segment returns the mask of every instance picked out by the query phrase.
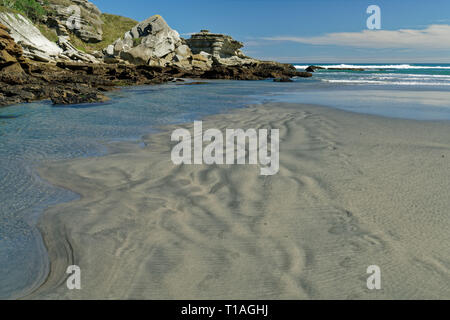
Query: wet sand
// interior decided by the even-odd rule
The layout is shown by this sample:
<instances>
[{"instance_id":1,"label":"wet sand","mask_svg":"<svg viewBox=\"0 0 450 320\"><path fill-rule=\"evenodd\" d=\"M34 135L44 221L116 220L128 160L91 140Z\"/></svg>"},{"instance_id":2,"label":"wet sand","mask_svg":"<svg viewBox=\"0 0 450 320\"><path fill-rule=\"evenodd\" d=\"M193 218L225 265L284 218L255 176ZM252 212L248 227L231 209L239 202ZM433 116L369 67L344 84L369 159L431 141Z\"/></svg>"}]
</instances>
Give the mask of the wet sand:
<instances>
[{"instance_id":1,"label":"wet sand","mask_svg":"<svg viewBox=\"0 0 450 320\"><path fill-rule=\"evenodd\" d=\"M162 132L145 137L146 148L129 143L116 143L108 156L49 163L40 169L41 176L53 183L78 193L82 199L49 208L41 219L39 226L49 253L51 265L47 280L28 298L51 299L433 299L450 299L450 123L392 119L352 113L318 106L274 103L237 110L205 119L202 128L267 128L280 129L280 171L274 176L260 176L258 165L174 165L170 159L171 148L170 135L175 126L165 127ZM65 269L72 263L81 267L81 290L67 290ZM381 290L367 290L368 265L378 265L381 269ZM175 127L193 127L189 124Z\"/></svg>"}]
</instances>

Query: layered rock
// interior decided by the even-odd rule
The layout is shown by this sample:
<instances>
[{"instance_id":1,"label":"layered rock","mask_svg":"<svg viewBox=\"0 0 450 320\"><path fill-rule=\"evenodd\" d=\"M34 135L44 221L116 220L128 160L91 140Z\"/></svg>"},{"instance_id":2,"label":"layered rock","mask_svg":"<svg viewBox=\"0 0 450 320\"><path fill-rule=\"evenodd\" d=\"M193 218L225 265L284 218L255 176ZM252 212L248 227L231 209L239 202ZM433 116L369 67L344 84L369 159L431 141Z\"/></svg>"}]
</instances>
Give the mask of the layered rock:
<instances>
[{"instance_id":1,"label":"layered rock","mask_svg":"<svg viewBox=\"0 0 450 320\"><path fill-rule=\"evenodd\" d=\"M28 70L25 60L22 55L22 48L15 43L14 39L10 36L8 28L0 23L0 73L5 74L20 74L24 73L24 69Z\"/></svg>"},{"instance_id":2,"label":"layered rock","mask_svg":"<svg viewBox=\"0 0 450 320\"><path fill-rule=\"evenodd\" d=\"M57 29L58 35L67 36L67 24L69 24L71 31L79 37L83 41L87 43L94 43L102 41L103 32L102 27L103 22L101 18L101 12L94 4L86 0L68 0L63 3L61 1L49 0L38 0L47 10L49 13L47 23Z\"/></svg>"},{"instance_id":3,"label":"layered rock","mask_svg":"<svg viewBox=\"0 0 450 320\"><path fill-rule=\"evenodd\" d=\"M82 52L74 47L70 41L70 38L67 36L59 36L58 39L57 43L59 47L63 50L63 53L59 56L71 60L91 63L97 63L99 62L97 58L92 55Z\"/></svg>"},{"instance_id":4,"label":"layered rock","mask_svg":"<svg viewBox=\"0 0 450 320\"><path fill-rule=\"evenodd\" d=\"M190 39L187 39L186 42L194 54L200 54L207 55L212 60L215 65L221 65L234 66L254 63L258 61L247 56L239 49L243 48L244 44L234 39L230 36L222 34L210 33L209 30L201 30L200 33L193 34Z\"/></svg>"},{"instance_id":5,"label":"layered rock","mask_svg":"<svg viewBox=\"0 0 450 320\"><path fill-rule=\"evenodd\" d=\"M42 35L42 33L35 27L31 21L19 14L4 12L0 12L0 23L6 26L10 29L10 33L15 42L22 47L24 56L39 61L48 62L56 59L64 52L56 43L52 42Z\"/></svg>"},{"instance_id":6,"label":"layered rock","mask_svg":"<svg viewBox=\"0 0 450 320\"><path fill-rule=\"evenodd\" d=\"M245 56L240 49L245 45L243 43L235 40L230 36L227 35L210 33L209 30L201 30L200 33L193 34L190 39L186 40L187 43L191 50L195 54L200 54L201 52L205 52L213 56L223 58L228 58L236 56L239 57L245 57Z\"/></svg>"}]
</instances>

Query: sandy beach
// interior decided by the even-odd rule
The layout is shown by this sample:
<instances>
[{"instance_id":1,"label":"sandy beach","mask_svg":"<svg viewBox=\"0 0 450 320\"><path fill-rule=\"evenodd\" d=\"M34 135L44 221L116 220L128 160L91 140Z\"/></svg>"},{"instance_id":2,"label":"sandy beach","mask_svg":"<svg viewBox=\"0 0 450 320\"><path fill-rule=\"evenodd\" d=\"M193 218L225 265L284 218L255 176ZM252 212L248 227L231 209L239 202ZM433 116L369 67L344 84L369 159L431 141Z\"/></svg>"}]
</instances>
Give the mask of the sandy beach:
<instances>
[{"instance_id":1,"label":"sandy beach","mask_svg":"<svg viewBox=\"0 0 450 320\"><path fill-rule=\"evenodd\" d=\"M310 105L272 103L237 110L203 119L203 129L212 128L271 128L280 130L280 170L275 176L260 176L258 165L174 165L171 160L171 132L177 127L191 128L192 124L164 127L160 133L144 137L145 147L130 143L114 143L108 156L52 162L40 169L40 175L55 185L69 189L81 195L79 200L48 208L39 224L50 258L50 272L45 282L26 299L42 299L450 299L450 164L450 126L448 122L401 120L359 114ZM67 290L65 268L73 264L81 267L81 290ZM368 290L366 268L377 264L381 270L381 290Z\"/></svg>"}]
</instances>

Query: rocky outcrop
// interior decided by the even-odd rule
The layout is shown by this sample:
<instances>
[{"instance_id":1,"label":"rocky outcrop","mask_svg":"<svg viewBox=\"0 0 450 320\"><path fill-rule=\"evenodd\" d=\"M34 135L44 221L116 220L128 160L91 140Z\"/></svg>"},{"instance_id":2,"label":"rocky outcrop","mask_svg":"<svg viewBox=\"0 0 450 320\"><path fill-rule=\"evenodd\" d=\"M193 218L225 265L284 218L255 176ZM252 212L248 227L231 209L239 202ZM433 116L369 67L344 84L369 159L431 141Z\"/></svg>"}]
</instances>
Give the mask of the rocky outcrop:
<instances>
[{"instance_id":1,"label":"rocky outcrop","mask_svg":"<svg viewBox=\"0 0 450 320\"><path fill-rule=\"evenodd\" d=\"M219 79L242 80L259 80L271 78L280 78L305 77L311 77L313 74L306 72L298 72L292 65L273 62L257 61L249 64L229 66L225 65L215 65L210 69L201 74L200 77L210 79Z\"/></svg>"},{"instance_id":2,"label":"rocky outcrop","mask_svg":"<svg viewBox=\"0 0 450 320\"><path fill-rule=\"evenodd\" d=\"M173 80L173 76L158 67L125 65L88 64L69 62L60 62L55 65L45 63L33 62L30 66L30 74L0 73L0 106L4 106L24 102L29 102L37 100L50 99L55 104L72 104L102 102L107 100L103 92L114 90L115 86L121 86L142 84L159 84Z\"/></svg>"},{"instance_id":3,"label":"rocky outcrop","mask_svg":"<svg viewBox=\"0 0 450 320\"><path fill-rule=\"evenodd\" d=\"M310 66L306 68L305 71L308 72L315 72L316 70L320 70L325 69L325 68L318 66Z\"/></svg>"},{"instance_id":4,"label":"rocky outcrop","mask_svg":"<svg viewBox=\"0 0 450 320\"><path fill-rule=\"evenodd\" d=\"M327 67L315 66L313 65L308 67L304 70L307 72L314 72L317 70L324 70L341 71L364 71L367 69L361 68L355 68L337 67Z\"/></svg>"},{"instance_id":5,"label":"rocky outcrop","mask_svg":"<svg viewBox=\"0 0 450 320\"><path fill-rule=\"evenodd\" d=\"M200 54L201 52L205 52L213 56L222 58L239 57L245 57L245 56L240 49L245 45L243 43L235 40L230 36L227 35L210 33L209 30L201 30L200 33L193 34L190 39L186 40L187 43L191 50L193 54Z\"/></svg>"},{"instance_id":6,"label":"rocky outcrop","mask_svg":"<svg viewBox=\"0 0 450 320\"><path fill-rule=\"evenodd\" d=\"M68 0L64 2L52 0L38 0L48 11L47 23L58 31L58 35L68 36L67 25L73 26L69 29L83 41L87 43L94 43L102 41L103 32L102 27L103 22L101 18L101 12L94 4L86 0Z\"/></svg>"},{"instance_id":7,"label":"rocky outcrop","mask_svg":"<svg viewBox=\"0 0 450 320\"><path fill-rule=\"evenodd\" d=\"M280 78L298 76L308 76L312 74L299 72L291 65L286 65L273 62L265 62L245 56L240 49L244 47L242 43L227 35L211 33L207 30L203 30L199 33L193 34L189 40L182 39L176 31L170 28L161 16L155 15L138 24L111 45L104 49L105 61L115 61L119 59L138 65L144 65L179 68L185 76L201 78L220 79L230 79L255 80L269 78Z\"/></svg>"},{"instance_id":8,"label":"rocky outcrop","mask_svg":"<svg viewBox=\"0 0 450 320\"><path fill-rule=\"evenodd\" d=\"M4 106L24 102L30 102L35 100L50 99L56 104L63 104L101 102L106 100L105 91L113 90L115 86L122 85L157 84L173 80L175 74L183 75L182 71L177 68L164 68L145 65L140 66L120 64L84 63L68 61L60 61L55 64L46 63L28 60L22 55L22 49L9 34L8 28L0 24L0 106Z\"/></svg>"},{"instance_id":9,"label":"rocky outcrop","mask_svg":"<svg viewBox=\"0 0 450 320\"><path fill-rule=\"evenodd\" d=\"M125 33L123 38L119 39L105 49L104 53L107 58L118 58L134 64L140 64L165 67L170 66L175 66L185 70L195 73L203 72L212 69L213 65L235 66L252 64L258 61L247 57L239 50L243 47L242 43L234 40L229 36L217 34L212 34L204 30L201 33L193 35L191 39L187 40L180 38L178 32L170 28L164 19L159 15L155 15L138 24L131 30Z\"/></svg>"},{"instance_id":10,"label":"rocky outcrop","mask_svg":"<svg viewBox=\"0 0 450 320\"><path fill-rule=\"evenodd\" d=\"M257 62L258 60L248 57L240 50L244 45L243 43L235 40L230 36L221 34L210 33L209 30L202 30L202 32L191 35L191 38L186 40L186 42L193 54L201 54L207 56L216 65L222 65L233 66L249 64Z\"/></svg>"},{"instance_id":11,"label":"rocky outcrop","mask_svg":"<svg viewBox=\"0 0 450 320\"><path fill-rule=\"evenodd\" d=\"M139 65L162 66L162 67L178 63L183 63L191 54L189 47L184 44L177 31L171 29L163 18L159 15L155 15L138 24L129 31L124 34L123 38L117 40L111 45L104 49L104 54L110 58L114 57Z\"/></svg>"}]
</instances>

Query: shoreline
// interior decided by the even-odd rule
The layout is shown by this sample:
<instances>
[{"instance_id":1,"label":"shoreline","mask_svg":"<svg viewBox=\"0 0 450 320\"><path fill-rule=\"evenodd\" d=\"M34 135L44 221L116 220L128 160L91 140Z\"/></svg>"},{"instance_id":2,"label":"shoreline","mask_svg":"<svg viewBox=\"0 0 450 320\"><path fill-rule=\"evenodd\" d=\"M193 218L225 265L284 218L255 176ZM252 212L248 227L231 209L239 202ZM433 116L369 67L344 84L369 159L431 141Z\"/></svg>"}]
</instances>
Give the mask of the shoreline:
<instances>
[{"instance_id":1,"label":"shoreline","mask_svg":"<svg viewBox=\"0 0 450 320\"><path fill-rule=\"evenodd\" d=\"M364 191L372 190L370 179L385 176L378 182L388 189L389 172L380 172L369 162L371 171L366 178L361 167L367 164L352 153L359 150L363 159L368 154L383 160L376 148L390 155L399 152L386 141L392 137L405 154L399 154L403 160L416 153L429 164L423 147L433 153L442 149L443 159L450 157L448 138L450 131L448 123L394 119L348 112L326 107L295 104L269 103L207 117L203 122L209 126L221 128L225 122L229 128L261 127L268 124L281 126L280 174L270 178L259 177L254 166L191 166L177 167L170 163L170 145L167 131L146 136L147 147L140 149L125 143L107 156L50 163L38 173L52 184L68 189L81 195L81 199L48 208L41 218L38 225L49 253L50 271L48 278L37 290L25 298L87 298L202 299L243 298L306 299L310 298L359 299L400 298L431 275L448 281L445 257L426 256L426 249L437 248L445 243L445 233L438 239L417 241L425 247L414 255L403 231L401 218L390 219L373 207L373 201ZM365 266L360 273L355 273L355 264L369 261L366 251L382 260L402 279L406 260L416 261L410 268L421 271L415 284L403 284L399 290L387 284L388 289L375 293L364 290ZM86 274L85 287L77 293L65 289L65 268L71 264L79 264ZM436 287L442 291L433 293L427 286L418 297L449 297L448 289ZM403 170L395 157L389 160L397 166L387 168L397 175ZM334 288L338 279L344 280L342 291ZM239 273L245 274L252 283L240 284L245 279L240 279ZM351 194L338 190L339 182L343 183ZM363 211L375 210L378 215L369 218ZM430 137L418 139L420 132L432 133ZM324 282L334 284L325 289L317 285ZM295 189L300 200L289 195ZM102 269L95 260L106 261ZM352 270L339 276L338 270ZM398 284L402 281L393 277L391 282ZM448 174L442 166L440 176ZM278 218L275 211L280 211L285 214ZM358 194L362 199L353 199L353 193ZM177 126L163 126L169 131ZM240 182L239 176L245 177L248 181ZM161 194L160 188L173 197ZM396 259L392 267L388 259ZM438 195L440 202L449 203ZM351 135L358 130L361 136ZM347 139L358 145L358 150ZM414 200L408 198L405 205Z\"/></svg>"}]
</instances>

